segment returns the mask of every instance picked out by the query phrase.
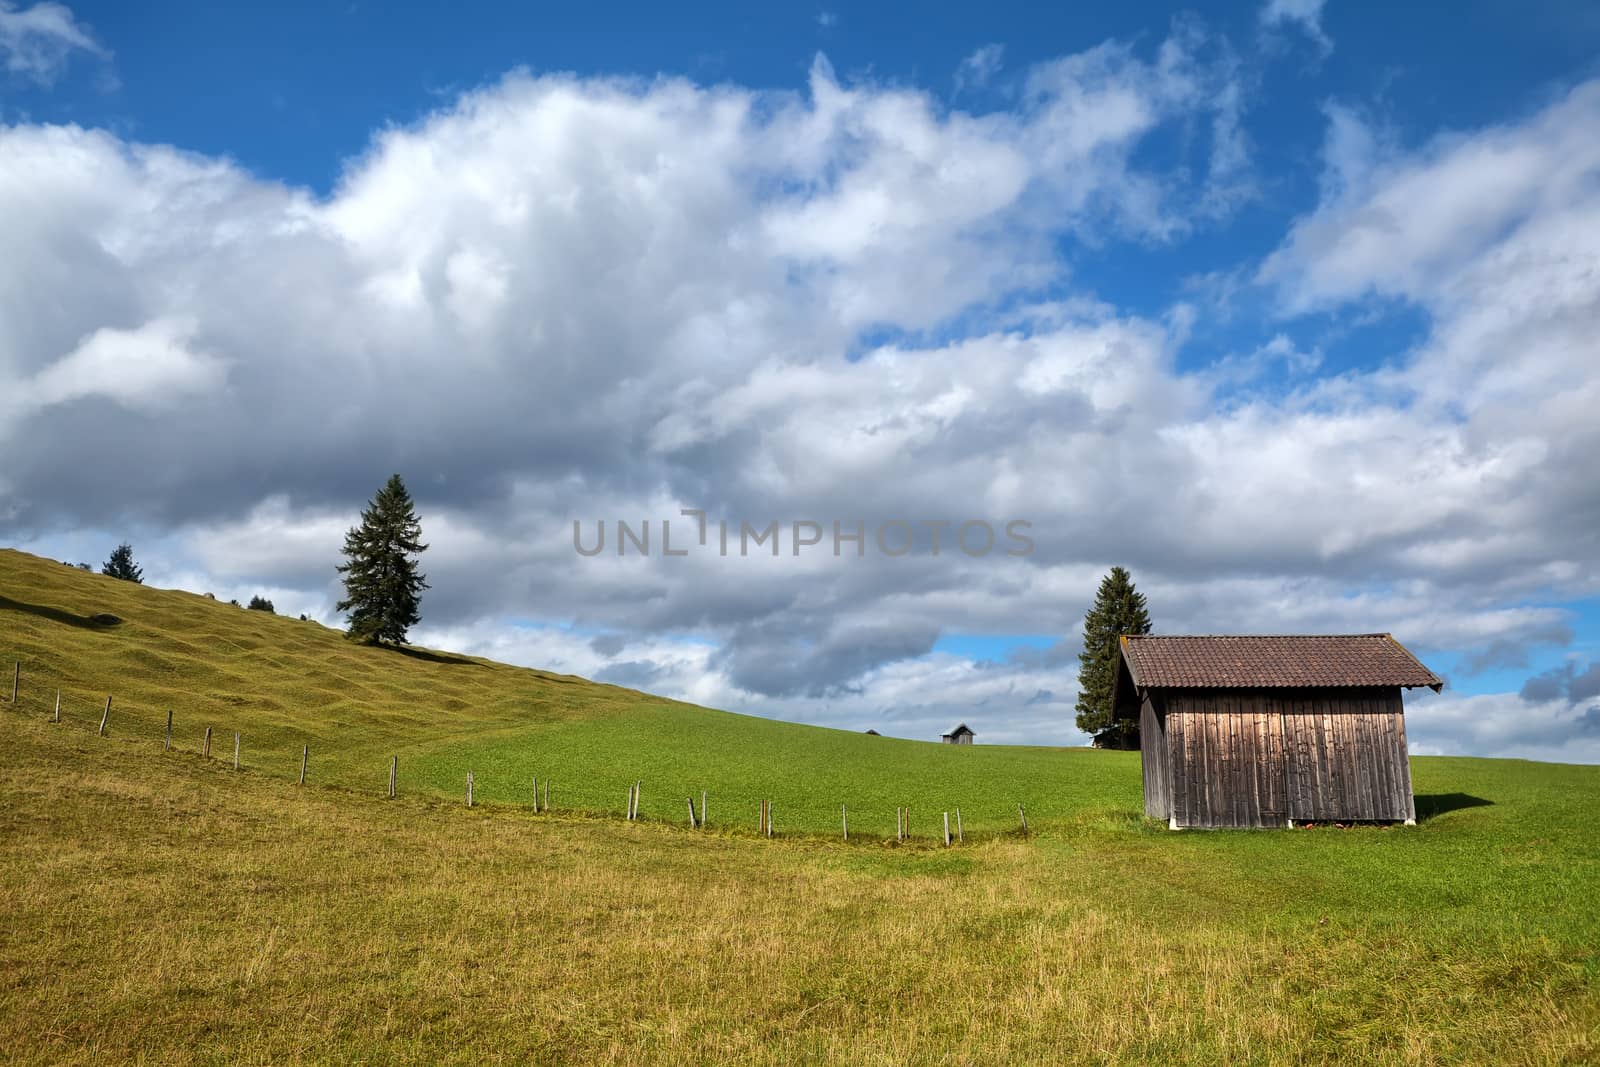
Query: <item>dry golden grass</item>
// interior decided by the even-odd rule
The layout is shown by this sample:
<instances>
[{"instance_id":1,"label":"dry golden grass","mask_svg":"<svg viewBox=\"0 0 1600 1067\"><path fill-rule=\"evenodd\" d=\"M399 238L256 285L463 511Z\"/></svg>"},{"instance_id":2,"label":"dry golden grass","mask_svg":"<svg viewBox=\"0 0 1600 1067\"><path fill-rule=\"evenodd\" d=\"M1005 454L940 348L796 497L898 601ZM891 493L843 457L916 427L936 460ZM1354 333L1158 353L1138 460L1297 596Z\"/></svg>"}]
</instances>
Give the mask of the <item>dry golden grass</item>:
<instances>
[{"instance_id":1,"label":"dry golden grass","mask_svg":"<svg viewBox=\"0 0 1600 1067\"><path fill-rule=\"evenodd\" d=\"M1184 902L1133 888L1172 861L1063 839L997 840L952 854L694 834L657 825L566 818L296 786L150 745L6 716L0 816L0 1044L11 1063L225 1061L229 1062L918 1063L1099 1062L1585 1062L1599 1053L1597 988L1580 946L1515 932L1463 938L1451 919L1418 914L1410 925L1336 906L1304 913L1256 905L1244 885L1237 906L1218 907L1215 893ZM1179 888L1196 872L1168 870Z\"/></svg>"}]
</instances>

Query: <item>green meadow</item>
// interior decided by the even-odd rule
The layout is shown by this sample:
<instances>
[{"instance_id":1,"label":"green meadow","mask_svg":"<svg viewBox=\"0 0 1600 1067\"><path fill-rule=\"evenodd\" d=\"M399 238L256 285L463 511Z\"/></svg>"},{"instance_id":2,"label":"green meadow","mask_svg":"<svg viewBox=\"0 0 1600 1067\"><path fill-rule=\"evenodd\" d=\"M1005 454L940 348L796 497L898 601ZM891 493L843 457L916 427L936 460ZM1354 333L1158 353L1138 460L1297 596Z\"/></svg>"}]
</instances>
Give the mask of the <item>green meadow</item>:
<instances>
[{"instance_id":1,"label":"green meadow","mask_svg":"<svg viewBox=\"0 0 1600 1067\"><path fill-rule=\"evenodd\" d=\"M431 651L362 649L322 626L91 575L20 553L0 550L0 698L21 662L20 702L0 709L0 1046L9 1062L1132 1063L1590 1063L1600 1055L1600 768L1461 758L1413 758L1419 826L1175 834L1141 817L1138 759L1133 754L898 741L723 713L573 678ZM967 842L942 848L939 817L961 809ZM688 830L686 797L709 795L710 827ZM627 786L643 782L643 821L621 820ZM777 837L755 836L758 799L772 800ZM552 782L553 812L532 812L533 777ZM913 840L894 842L894 807L911 808ZM399 758L399 798L385 797L390 756ZM839 804L850 809L851 842L839 841ZM296 785L302 745L310 748L307 785ZM96 733L107 694L114 699L105 738ZM175 719L172 751L162 746L167 709ZM198 754L206 726L214 728L211 759ZM242 770L231 769L234 732L241 736ZM479 805L462 802L469 770Z\"/></svg>"},{"instance_id":2,"label":"green meadow","mask_svg":"<svg viewBox=\"0 0 1600 1067\"><path fill-rule=\"evenodd\" d=\"M191 593L143 588L10 551L0 551L0 670L21 662L24 704L52 716L57 689L68 720L97 727L107 695L114 701L108 728L113 735L162 740L170 709L176 747L196 751L207 726L213 728L213 753L230 755L238 732L243 764L273 776L297 778L304 748L311 782L386 792L391 758L397 759L400 791L464 798L467 773L473 773L476 801L531 805L534 778L549 783L556 808L623 813L630 785L640 781L641 813L646 819L688 823L687 798L705 795L711 829L755 828L759 801L770 800L775 832L842 832L841 806L848 811L852 835L894 837L897 808L907 807L915 836L942 835L943 813L960 811L962 827L980 835L1020 829L1019 805L1032 825L1082 814L1086 804L1120 812L1138 803L1137 755L1062 749L928 744L793 724L701 708L587 680L422 649L395 651L357 646L320 624L244 610ZM97 626L92 617L106 613L121 621Z\"/></svg>"}]
</instances>

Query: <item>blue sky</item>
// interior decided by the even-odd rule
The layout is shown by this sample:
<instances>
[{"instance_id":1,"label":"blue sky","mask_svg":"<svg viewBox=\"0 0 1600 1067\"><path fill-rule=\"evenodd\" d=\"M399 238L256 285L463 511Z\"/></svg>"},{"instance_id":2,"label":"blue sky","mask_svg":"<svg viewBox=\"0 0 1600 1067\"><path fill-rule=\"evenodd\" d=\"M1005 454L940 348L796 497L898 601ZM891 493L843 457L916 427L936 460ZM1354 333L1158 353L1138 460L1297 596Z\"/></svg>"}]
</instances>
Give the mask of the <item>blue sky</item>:
<instances>
[{"instance_id":1,"label":"blue sky","mask_svg":"<svg viewBox=\"0 0 1600 1067\"><path fill-rule=\"evenodd\" d=\"M1251 123L1264 164L1285 164L1281 208L1309 207L1316 191L1303 179L1322 142L1315 108L1328 97L1369 100L1405 138L1490 122L1536 105L1554 90L1595 73L1600 20L1592 5L1548 0L1517 4L1467 0L1445 18L1420 5L1328 4L1318 18L1332 51L1291 30L1262 39L1258 4L1194 7L1139 2L1110 5L874 5L856 10L793 6L758 11L745 4L544 6L489 3L220 5L156 2L135 5L82 3L71 9L113 53L116 92L98 91L92 63L45 91L10 88L11 105L40 119L112 126L137 137L234 157L258 173L328 191L346 158L364 150L373 130L386 122L405 123L512 68L648 77L663 73L770 89L802 85L816 53L825 53L840 73L917 85L971 107L1003 105L1007 82L956 91L961 62L988 44L1002 45L1004 67L1016 70L1110 40L1159 40L1174 18L1202 18L1248 62L1263 57ZM1264 224L1256 235L1266 249L1277 234Z\"/></svg>"},{"instance_id":2,"label":"blue sky","mask_svg":"<svg viewBox=\"0 0 1600 1067\"><path fill-rule=\"evenodd\" d=\"M1600 9L1585 3L1460 3L1445 17L1421 7L1281 0L1200 11L1157 4L752 9L747 5L585 7L0 3L0 239L14 252L0 282L0 439L0 540L54 557L97 560L128 537L158 583L252 595L334 622L331 553L360 504L392 469L412 483L434 544L423 639L763 714L922 737L964 717L988 740L1071 743L1077 625L1100 572L1129 564L1165 632L1393 630L1451 682L1415 710L1417 749L1600 761L1590 704L1600 690L1600 502L1591 473L1600 184ZM737 521L1029 518L1039 547L1031 558L583 560L570 547L572 521L674 519L685 506Z\"/></svg>"}]
</instances>

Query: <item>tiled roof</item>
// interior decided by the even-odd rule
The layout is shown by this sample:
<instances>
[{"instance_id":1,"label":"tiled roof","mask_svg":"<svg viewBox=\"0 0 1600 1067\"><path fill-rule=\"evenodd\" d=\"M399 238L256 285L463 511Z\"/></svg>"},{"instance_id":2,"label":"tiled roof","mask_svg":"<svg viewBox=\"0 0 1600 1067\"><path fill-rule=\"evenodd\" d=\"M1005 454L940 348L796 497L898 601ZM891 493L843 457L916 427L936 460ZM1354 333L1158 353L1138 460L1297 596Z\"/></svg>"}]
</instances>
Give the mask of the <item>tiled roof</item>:
<instances>
[{"instance_id":1,"label":"tiled roof","mask_svg":"<svg viewBox=\"0 0 1600 1067\"><path fill-rule=\"evenodd\" d=\"M1135 685L1142 687L1269 687L1426 686L1437 688L1443 683L1389 634L1356 635L1126 636L1121 638L1123 655Z\"/></svg>"}]
</instances>

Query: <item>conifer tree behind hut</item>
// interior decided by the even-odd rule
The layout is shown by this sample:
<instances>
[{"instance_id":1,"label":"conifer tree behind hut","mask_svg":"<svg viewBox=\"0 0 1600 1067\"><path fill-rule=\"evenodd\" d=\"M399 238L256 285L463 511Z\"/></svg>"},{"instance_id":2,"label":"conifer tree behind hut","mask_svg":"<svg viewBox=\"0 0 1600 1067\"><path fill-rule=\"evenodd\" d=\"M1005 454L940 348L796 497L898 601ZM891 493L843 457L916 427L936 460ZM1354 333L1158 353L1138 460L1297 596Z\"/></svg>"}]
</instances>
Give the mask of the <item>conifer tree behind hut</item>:
<instances>
[{"instance_id":1,"label":"conifer tree behind hut","mask_svg":"<svg viewBox=\"0 0 1600 1067\"><path fill-rule=\"evenodd\" d=\"M405 640L408 628L420 621L420 592L429 586L418 570L417 556L428 547L420 541L420 523L411 498L399 474L393 475L363 511L361 524L347 532L344 551L347 562L338 567L347 593L335 609L349 614L348 638L366 643L401 645Z\"/></svg>"},{"instance_id":2,"label":"conifer tree behind hut","mask_svg":"<svg viewBox=\"0 0 1600 1067\"><path fill-rule=\"evenodd\" d=\"M1079 678L1080 692L1076 707L1076 724L1078 729L1092 736L1096 748L1139 749L1138 720L1120 719L1114 714L1113 689L1121 655L1119 639L1122 635L1141 635L1151 633L1151 624L1144 596L1137 591L1128 570L1115 565L1100 584L1093 604L1085 616Z\"/></svg>"}]
</instances>

